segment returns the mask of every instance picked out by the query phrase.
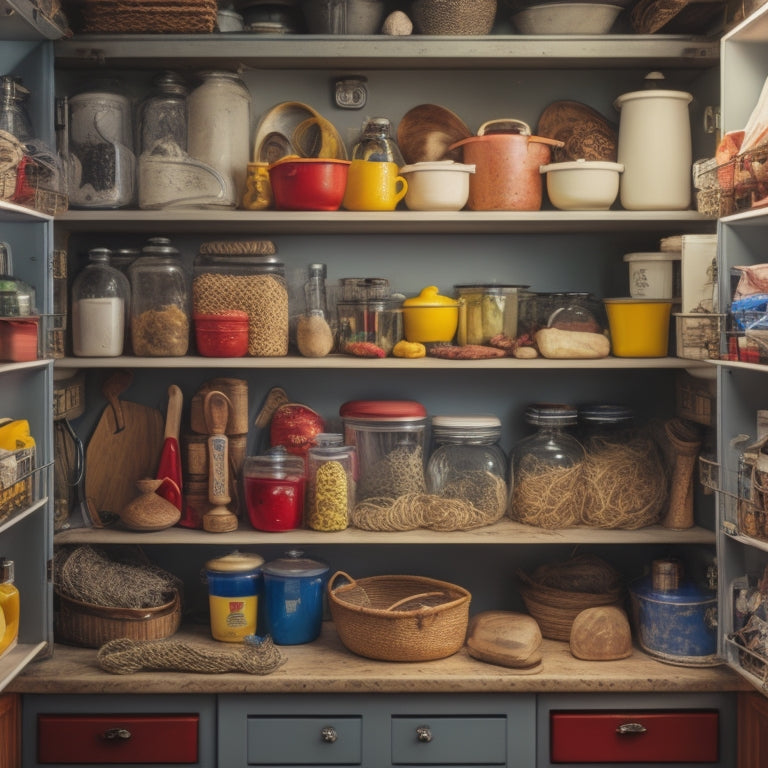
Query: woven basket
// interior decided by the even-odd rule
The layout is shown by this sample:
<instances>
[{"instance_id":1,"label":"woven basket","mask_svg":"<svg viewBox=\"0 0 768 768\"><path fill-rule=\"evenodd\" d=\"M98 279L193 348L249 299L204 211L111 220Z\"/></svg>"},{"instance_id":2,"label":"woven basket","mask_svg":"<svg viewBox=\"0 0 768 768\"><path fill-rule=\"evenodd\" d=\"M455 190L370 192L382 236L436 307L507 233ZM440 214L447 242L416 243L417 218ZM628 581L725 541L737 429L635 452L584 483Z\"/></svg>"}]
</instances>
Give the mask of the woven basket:
<instances>
[{"instance_id":1,"label":"woven basket","mask_svg":"<svg viewBox=\"0 0 768 768\"><path fill-rule=\"evenodd\" d=\"M428 661L447 657L457 652L464 644L468 624L471 595L467 590L450 583L424 577L400 575L368 577L356 580L339 570L330 579L328 585L329 608L341 641L350 651L368 658L389 661ZM336 587L336 580L344 578L348 583Z\"/></svg>"},{"instance_id":2,"label":"woven basket","mask_svg":"<svg viewBox=\"0 0 768 768\"><path fill-rule=\"evenodd\" d=\"M522 571L518 571L518 576L522 582L520 592L527 609L539 625L543 638L566 641L570 639L571 627L576 616L584 609L601 606L611 606L622 607L624 600L624 589L619 586L602 593L574 592L542 585L534 581Z\"/></svg>"},{"instance_id":3,"label":"woven basket","mask_svg":"<svg viewBox=\"0 0 768 768\"><path fill-rule=\"evenodd\" d=\"M172 34L211 33L215 30L218 8L217 0L72 0L67 6L67 12L76 31L91 33L149 33Z\"/></svg>"},{"instance_id":4,"label":"woven basket","mask_svg":"<svg viewBox=\"0 0 768 768\"><path fill-rule=\"evenodd\" d=\"M181 599L178 591L174 591L172 599L166 604L153 608L138 609L105 607L82 602L68 597L56 591L58 608L55 614L55 640L83 647L97 648L110 640L124 638L135 640L153 640L166 638L174 634L179 628L181 619Z\"/></svg>"}]
</instances>

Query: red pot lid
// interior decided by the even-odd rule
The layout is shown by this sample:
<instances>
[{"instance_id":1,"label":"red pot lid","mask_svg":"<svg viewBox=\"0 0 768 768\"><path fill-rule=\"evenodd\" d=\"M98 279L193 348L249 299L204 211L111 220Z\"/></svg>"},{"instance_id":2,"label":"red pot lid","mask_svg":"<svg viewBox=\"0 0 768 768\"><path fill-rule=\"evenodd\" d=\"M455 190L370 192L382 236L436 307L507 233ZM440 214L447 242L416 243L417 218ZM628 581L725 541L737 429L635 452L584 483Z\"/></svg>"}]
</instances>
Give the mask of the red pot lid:
<instances>
[{"instance_id":1,"label":"red pot lid","mask_svg":"<svg viewBox=\"0 0 768 768\"><path fill-rule=\"evenodd\" d=\"M425 418L427 413L423 405L415 401L395 400L358 400L345 403L340 407L339 416L349 418L380 419Z\"/></svg>"}]
</instances>

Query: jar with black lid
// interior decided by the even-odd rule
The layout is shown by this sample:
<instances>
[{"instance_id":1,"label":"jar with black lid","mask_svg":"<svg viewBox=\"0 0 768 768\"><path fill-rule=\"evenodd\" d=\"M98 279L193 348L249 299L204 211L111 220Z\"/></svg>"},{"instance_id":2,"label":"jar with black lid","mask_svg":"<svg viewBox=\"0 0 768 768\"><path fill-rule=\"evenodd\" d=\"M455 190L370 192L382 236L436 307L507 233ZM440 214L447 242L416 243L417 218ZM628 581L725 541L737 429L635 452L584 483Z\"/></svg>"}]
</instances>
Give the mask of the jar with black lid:
<instances>
[{"instance_id":1,"label":"jar with black lid","mask_svg":"<svg viewBox=\"0 0 768 768\"><path fill-rule=\"evenodd\" d=\"M132 262L128 270L131 286L131 340L133 352L137 356L160 357L186 356L188 350L190 325L187 279L180 253L166 237L151 237L142 249L142 255Z\"/></svg>"},{"instance_id":2,"label":"jar with black lid","mask_svg":"<svg viewBox=\"0 0 768 768\"><path fill-rule=\"evenodd\" d=\"M575 407L565 404L538 403L530 405L525 412L525 421L537 430L516 443L513 449L510 462L510 495L508 516L521 522L545 528L564 528L578 523L583 489L583 474L585 451L582 443L571 433L578 422L578 412Z\"/></svg>"},{"instance_id":3,"label":"jar with black lid","mask_svg":"<svg viewBox=\"0 0 768 768\"><path fill-rule=\"evenodd\" d=\"M464 502L489 523L494 522L503 516L507 506L507 457L498 442L501 435L501 422L497 417L490 415L445 415L432 417L431 430L433 447L427 464L426 475L427 489L429 493Z\"/></svg>"}]
</instances>

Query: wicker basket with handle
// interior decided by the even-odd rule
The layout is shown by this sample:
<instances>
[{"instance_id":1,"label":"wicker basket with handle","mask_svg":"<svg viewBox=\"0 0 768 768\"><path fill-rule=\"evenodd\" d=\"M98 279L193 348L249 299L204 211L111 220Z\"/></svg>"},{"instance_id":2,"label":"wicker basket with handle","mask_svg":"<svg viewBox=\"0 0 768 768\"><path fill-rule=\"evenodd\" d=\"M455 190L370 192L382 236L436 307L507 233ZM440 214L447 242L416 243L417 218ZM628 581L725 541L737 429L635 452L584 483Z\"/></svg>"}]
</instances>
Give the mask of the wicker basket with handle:
<instances>
[{"instance_id":1,"label":"wicker basket with handle","mask_svg":"<svg viewBox=\"0 0 768 768\"><path fill-rule=\"evenodd\" d=\"M173 34L212 33L215 29L218 7L217 0L70 0L66 5L66 11L76 31L92 33L153 33Z\"/></svg>"},{"instance_id":2,"label":"wicker basket with handle","mask_svg":"<svg viewBox=\"0 0 768 768\"><path fill-rule=\"evenodd\" d=\"M457 652L464 645L469 616L470 593L460 586L426 577L403 575L372 576L355 580L343 571L338 571L329 579L328 590L330 612L342 643L351 651L364 657L387 661L424 661L444 658Z\"/></svg>"}]
</instances>

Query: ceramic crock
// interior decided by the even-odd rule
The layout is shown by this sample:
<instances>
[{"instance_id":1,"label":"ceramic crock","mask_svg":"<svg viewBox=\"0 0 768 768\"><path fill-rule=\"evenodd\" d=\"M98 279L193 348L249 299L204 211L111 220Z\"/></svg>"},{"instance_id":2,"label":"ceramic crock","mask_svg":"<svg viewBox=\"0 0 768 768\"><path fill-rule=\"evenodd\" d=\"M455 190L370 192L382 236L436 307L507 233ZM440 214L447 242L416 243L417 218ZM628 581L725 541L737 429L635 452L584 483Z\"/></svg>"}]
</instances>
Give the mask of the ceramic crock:
<instances>
[{"instance_id":1,"label":"ceramic crock","mask_svg":"<svg viewBox=\"0 0 768 768\"><path fill-rule=\"evenodd\" d=\"M638 641L643 650L662 661L681 666L715 666L722 662L717 656L717 593L700 588L690 580L682 579L676 588L667 590L655 587L650 577L643 577L629 584L632 606L632 616Z\"/></svg>"}]
</instances>

